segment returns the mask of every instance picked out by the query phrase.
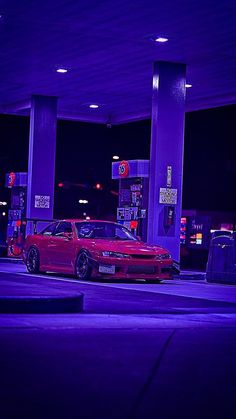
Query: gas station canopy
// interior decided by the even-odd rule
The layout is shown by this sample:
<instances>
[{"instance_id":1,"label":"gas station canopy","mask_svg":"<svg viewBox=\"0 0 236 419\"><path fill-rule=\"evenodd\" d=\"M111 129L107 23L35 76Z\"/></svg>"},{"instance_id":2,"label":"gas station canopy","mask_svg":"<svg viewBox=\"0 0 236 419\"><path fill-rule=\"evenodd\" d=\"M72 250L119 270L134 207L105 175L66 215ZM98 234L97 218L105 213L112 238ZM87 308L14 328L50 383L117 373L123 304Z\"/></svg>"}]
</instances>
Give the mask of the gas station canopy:
<instances>
[{"instance_id":1,"label":"gas station canopy","mask_svg":"<svg viewBox=\"0 0 236 419\"><path fill-rule=\"evenodd\" d=\"M187 83L193 86L187 89L186 111L190 111L236 103L236 2L232 0L217 2L213 0L144 0L88 0L84 1L54 0L43 1L21 0L0 0L0 113L17 114L29 114L30 99L33 94L59 97L58 118L105 123L121 123L148 118L151 114L152 77L154 61L166 61L187 63ZM166 42L158 42L157 38L166 38ZM68 72L57 72L58 69L64 70Z\"/></svg>"}]
</instances>

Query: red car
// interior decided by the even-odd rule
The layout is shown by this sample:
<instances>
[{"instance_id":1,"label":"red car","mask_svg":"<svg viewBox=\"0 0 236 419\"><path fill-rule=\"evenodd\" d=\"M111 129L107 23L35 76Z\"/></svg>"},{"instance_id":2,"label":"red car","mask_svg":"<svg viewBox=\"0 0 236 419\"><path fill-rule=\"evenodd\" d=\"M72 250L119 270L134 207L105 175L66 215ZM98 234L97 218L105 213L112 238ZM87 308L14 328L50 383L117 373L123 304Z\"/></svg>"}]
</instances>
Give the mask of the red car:
<instances>
[{"instance_id":1,"label":"red car","mask_svg":"<svg viewBox=\"0 0 236 419\"><path fill-rule=\"evenodd\" d=\"M44 272L49 271L76 275L80 279L85 280L93 277L120 278L134 279L138 278L149 279L170 279L172 276L172 269L173 261L168 251L158 246L148 245L140 241L127 229L123 226L117 223L102 221L66 220L50 223L40 234L29 235L26 240L23 252L23 259L30 273Z\"/></svg>"}]
</instances>

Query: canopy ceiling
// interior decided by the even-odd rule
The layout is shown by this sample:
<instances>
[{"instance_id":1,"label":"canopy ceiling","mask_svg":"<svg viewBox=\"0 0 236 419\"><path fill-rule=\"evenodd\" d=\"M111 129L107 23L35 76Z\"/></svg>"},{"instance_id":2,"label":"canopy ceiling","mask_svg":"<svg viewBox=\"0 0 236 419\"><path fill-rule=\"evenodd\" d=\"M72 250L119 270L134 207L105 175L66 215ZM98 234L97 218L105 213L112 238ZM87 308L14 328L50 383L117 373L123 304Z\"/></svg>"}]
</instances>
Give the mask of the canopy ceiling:
<instances>
[{"instance_id":1,"label":"canopy ceiling","mask_svg":"<svg viewBox=\"0 0 236 419\"><path fill-rule=\"evenodd\" d=\"M59 96L58 117L84 121L121 123L150 117L151 109L152 67L154 61L159 60L187 63L187 82L192 84L192 88L187 89L186 111L190 111L236 103L236 2L232 0L217 1L213 0L125 0L49 0L45 1L23 0L0 0L0 113L16 113L23 114L29 106L29 101L32 94ZM168 37L168 42L158 43L153 40L158 36ZM69 69L65 75L55 72L58 67ZM88 108L90 104L99 104L97 109Z\"/></svg>"}]
</instances>

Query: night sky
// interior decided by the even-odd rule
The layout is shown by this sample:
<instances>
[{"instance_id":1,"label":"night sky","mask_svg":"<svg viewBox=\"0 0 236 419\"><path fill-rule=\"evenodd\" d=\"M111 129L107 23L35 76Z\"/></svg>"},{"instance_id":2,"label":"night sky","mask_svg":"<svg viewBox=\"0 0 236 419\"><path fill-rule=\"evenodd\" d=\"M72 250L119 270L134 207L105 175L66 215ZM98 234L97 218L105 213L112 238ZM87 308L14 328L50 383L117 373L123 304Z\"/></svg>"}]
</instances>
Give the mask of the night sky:
<instances>
[{"instance_id":1,"label":"night sky","mask_svg":"<svg viewBox=\"0 0 236 419\"><path fill-rule=\"evenodd\" d=\"M88 199L90 203L86 210L89 216L93 214L102 217L109 217L115 210L117 199L110 191L118 189L118 184L111 180L111 170L112 154L118 154L123 159L148 159L150 144L150 120L107 128L103 125L66 121L58 121L57 140L56 181L55 204L55 217L71 217L81 216L84 209L78 203L78 199ZM186 113L185 136L183 209L197 209L213 211L236 211L236 156L235 152L236 134L236 105L215 109ZM27 171L29 124L29 118L24 117L0 115L1 152L0 157L1 172L0 179L0 200L7 199L9 193L4 187L4 176L7 171ZM99 181L103 186L103 191L98 191L92 188ZM88 186L83 189L76 185L81 183ZM57 186L59 182L64 182L64 189Z\"/></svg>"}]
</instances>

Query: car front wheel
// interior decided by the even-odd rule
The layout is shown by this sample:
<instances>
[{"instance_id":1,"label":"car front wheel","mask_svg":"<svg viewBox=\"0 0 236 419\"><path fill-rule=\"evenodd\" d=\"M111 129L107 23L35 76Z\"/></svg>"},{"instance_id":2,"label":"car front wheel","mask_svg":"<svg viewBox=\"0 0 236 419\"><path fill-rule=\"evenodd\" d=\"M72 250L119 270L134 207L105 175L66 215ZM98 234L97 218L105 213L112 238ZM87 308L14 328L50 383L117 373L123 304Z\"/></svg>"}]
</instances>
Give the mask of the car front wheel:
<instances>
[{"instance_id":1,"label":"car front wheel","mask_svg":"<svg viewBox=\"0 0 236 419\"><path fill-rule=\"evenodd\" d=\"M27 256L26 265L28 272L33 273L39 273L40 265L39 253L37 249L35 247L31 247L28 252Z\"/></svg>"},{"instance_id":2,"label":"car front wheel","mask_svg":"<svg viewBox=\"0 0 236 419\"><path fill-rule=\"evenodd\" d=\"M77 258L76 265L76 277L79 279L83 280L87 280L91 278L92 269L90 260L90 256L88 252L84 250L80 252Z\"/></svg>"}]
</instances>

